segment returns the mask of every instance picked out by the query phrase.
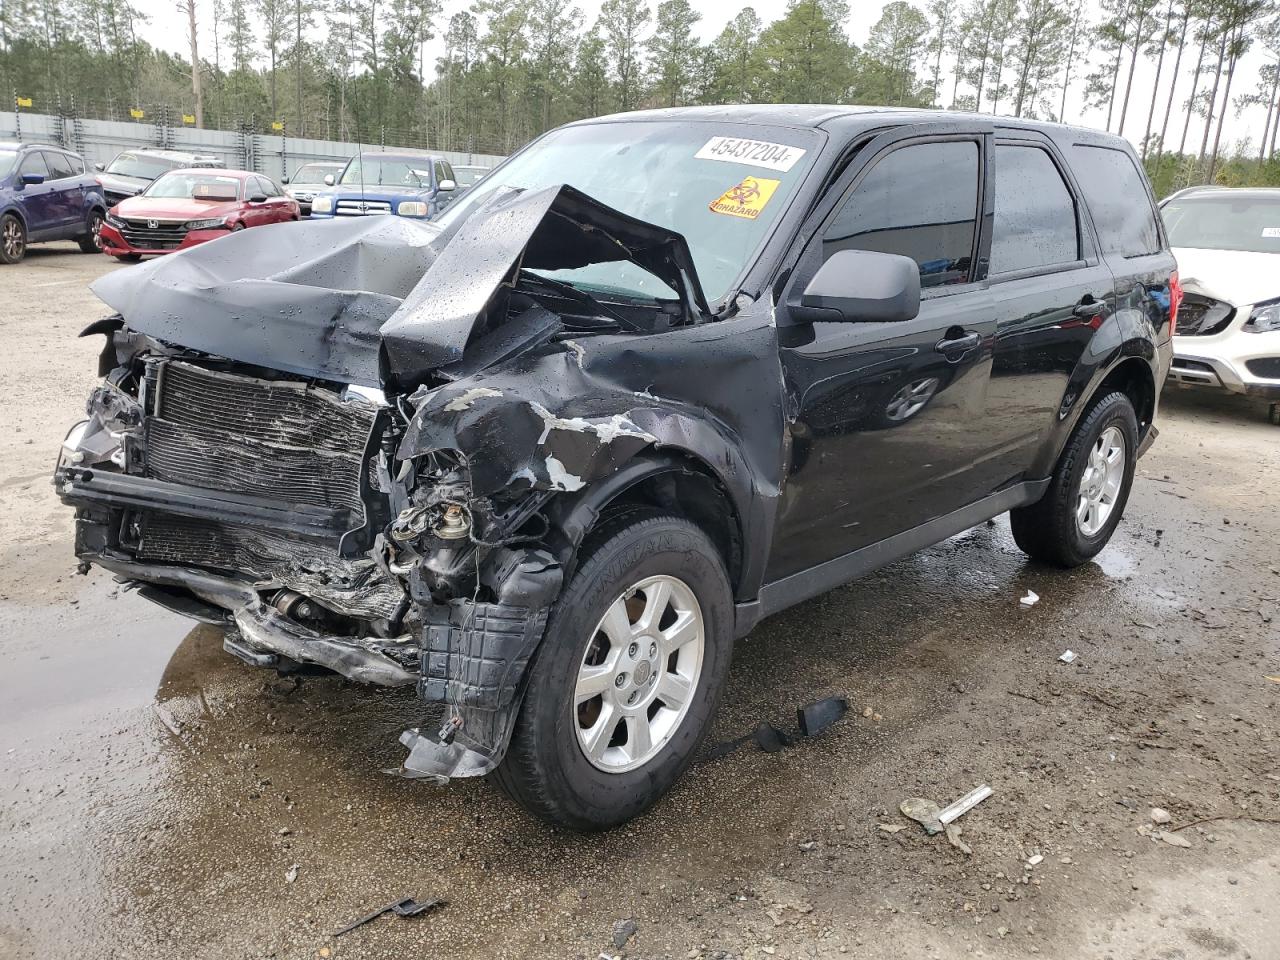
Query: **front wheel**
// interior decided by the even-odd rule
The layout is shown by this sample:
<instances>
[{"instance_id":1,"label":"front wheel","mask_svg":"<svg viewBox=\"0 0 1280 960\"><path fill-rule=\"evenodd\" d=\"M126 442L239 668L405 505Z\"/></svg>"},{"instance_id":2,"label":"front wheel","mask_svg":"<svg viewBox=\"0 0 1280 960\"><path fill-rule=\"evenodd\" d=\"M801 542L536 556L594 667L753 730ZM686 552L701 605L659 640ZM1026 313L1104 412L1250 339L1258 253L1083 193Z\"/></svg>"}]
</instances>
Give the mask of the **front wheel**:
<instances>
[{"instance_id":1,"label":"front wheel","mask_svg":"<svg viewBox=\"0 0 1280 960\"><path fill-rule=\"evenodd\" d=\"M85 253L94 253L101 252L102 246L100 233L104 220L103 214L98 210L94 210L90 214L86 223L86 233L77 239L80 250Z\"/></svg>"},{"instance_id":2,"label":"front wheel","mask_svg":"<svg viewBox=\"0 0 1280 960\"><path fill-rule=\"evenodd\" d=\"M27 242L27 234L23 224L15 215L7 214L0 218L0 262L7 264L15 264L21 261L25 254Z\"/></svg>"},{"instance_id":3,"label":"front wheel","mask_svg":"<svg viewBox=\"0 0 1280 960\"><path fill-rule=\"evenodd\" d=\"M1061 456L1047 492L1039 502L1010 512L1012 533L1018 546L1032 558L1070 569L1087 562L1105 547L1121 518L1128 499L1134 473L1138 443L1138 421L1131 401L1125 394L1114 391L1096 402L1077 426Z\"/></svg>"},{"instance_id":4,"label":"front wheel","mask_svg":"<svg viewBox=\"0 0 1280 960\"><path fill-rule=\"evenodd\" d=\"M723 563L711 540L695 525L672 516L632 516L607 524L584 550L584 558L553 609L545 637L533 662L528 688L507 755L494 776L506 793L535 815L573 830L594 831L616 826L642 813L662 796L688 766L713 717L727 676L733 639L731 591Z\"/></svg>"}]
</instances>

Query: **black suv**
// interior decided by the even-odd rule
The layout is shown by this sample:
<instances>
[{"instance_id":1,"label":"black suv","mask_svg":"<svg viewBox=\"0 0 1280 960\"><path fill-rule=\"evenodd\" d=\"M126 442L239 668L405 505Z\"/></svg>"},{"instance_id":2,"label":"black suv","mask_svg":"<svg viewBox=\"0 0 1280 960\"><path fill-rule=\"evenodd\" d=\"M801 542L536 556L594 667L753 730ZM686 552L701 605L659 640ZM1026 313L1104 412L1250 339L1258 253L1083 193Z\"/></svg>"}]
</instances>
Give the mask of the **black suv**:
<instances>
[{"instance_id":1,"label":"black suv","mask_svg":"<svg viewBox=\"0 0 1280 960\"><path fill-rule=\"evenodd\" d=\"M769 615L1007 511L1018 543L1031 557L1069 568L1098 554L1122 517L1137 459L1150 443L1180 290L1150 190L1130 147L1117 137L1065 126L944 113L812 105L659 110L584 122L553 130L501 165L431 225L387 217L263 228L97 281L96 292L119 312L85 331L104 334L103 383L65 444L54 482L77 513L76 552L168 607L225 626L225 649L249 663L281 669L316 664L363 683L416 685L430 719L403 734L405 776L437 779L487 774L534 813L580 830L615 826L649 807L686 768L716 709L736 640Z\"/></svg>"}]
</instances>

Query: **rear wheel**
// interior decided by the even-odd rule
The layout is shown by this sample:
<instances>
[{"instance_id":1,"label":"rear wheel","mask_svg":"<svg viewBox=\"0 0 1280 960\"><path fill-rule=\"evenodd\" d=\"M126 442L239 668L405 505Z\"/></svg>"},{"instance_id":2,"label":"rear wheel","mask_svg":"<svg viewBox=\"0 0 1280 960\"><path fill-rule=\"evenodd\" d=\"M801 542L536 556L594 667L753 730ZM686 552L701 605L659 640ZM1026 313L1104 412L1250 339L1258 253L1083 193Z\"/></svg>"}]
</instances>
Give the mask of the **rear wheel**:
<instances>
[{"instance_id":1,"label":"rear wheel","mask_svg":"<svg viewBox=\"0 0 1280 960\"><path fill-rule=\"evenodd\" d=\"M87 232L77 239L80 250L85 253L94 253L101 252L101 244L100 233L104 220L102 212L94 209L90 214L86 224Z\"/></svg>"},{"instance_id":2,"label":"rear wheel","mask_svg":"<svg viewBox=\"0 0 1280 960\"><path fill-rule=\"evenodd\" d=\"M1061 456L1046 494L1038 503L1010 511L1012 531L1017 545L1032 558L1064 567L1075 567L1088 561L1105 547L1123 514L1132 483L1138 440L1138 421L1131 401L1124 393L1113 392L1098 400L1078 425Z\"/></svg>"},{"instance_id":3,"label":"rear wheel","mask_svg":"<svg viewBox=\"0 0 1280 960\"><path fill-rule=\"evenodd\" d=\"M25 254L27 242L27 235L23 223L14 214L7 214L0 218L0 262L8 264L15 264L21 261Z\"/></svg>"},{"instance_id":4,"label":"rear wheel","mask_svg":"<svg viewBox=\"0 0 1280 960\"><path fill-rule=\"evenodd\" d=\"M714 715L728 670L732 643L732 598L724 565L709 538L693 524L673 516L632 516L609 525L594 540L551 614L545 638L532 665L528 690L507 755L494 777L508 794L532 813L557 824L583 831L607 829L639 815L663 795L689 764Z\"/></svg>"}]
</instances>

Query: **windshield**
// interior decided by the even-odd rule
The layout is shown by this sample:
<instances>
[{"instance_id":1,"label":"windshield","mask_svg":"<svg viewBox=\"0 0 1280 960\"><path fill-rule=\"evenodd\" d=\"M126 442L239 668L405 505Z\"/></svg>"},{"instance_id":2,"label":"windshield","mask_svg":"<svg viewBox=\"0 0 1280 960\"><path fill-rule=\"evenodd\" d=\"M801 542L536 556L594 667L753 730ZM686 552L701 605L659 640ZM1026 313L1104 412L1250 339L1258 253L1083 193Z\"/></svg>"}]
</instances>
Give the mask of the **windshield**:
<instances>
[{"instance_id":1,"label":"windshield","mask_svg":"<svg viewBox=\"0 0 1280 960\"><path fill-rule=\"evenodd\" d=\"M1170 202L1163 207L1162 213L1171 246L1253 252L1280 253L1280 195L1274 198L1217 195L1201 197L1189 197Z\"/></svg>"},{"instance_id":2,"label":"windshield","mask_svg":"<svg viewBox=\"0 0 1280 960\"><path fill-rule=\"evenodd\" d=\"M462 166L455 166L453 169L455 173L455 181L459 187L467 187L473 185L481 179L485 174L489 172L487 168L483 168Z\"/></svg>"},{"instance_id":3,"label":"windshield","mask_svg":"<svg viewBox=\"0 0 1280 960\"><path fill-rule=\"evenodd\" d=\"M430 159L416 159L381 157L365 155L351 159L339 182L344 185L391 186L430 188Z\"/></svg>"},{"instance_id":4,"label":"windshield","mask_svg":"<svg viewBox=\"0 0 1280 960\"><path fill-rule=\"evenodd\" d=\"M121 153L107 167L105 172L128 177L153 180L180 165L176 161L150 156Z\"/></svg>"},{"instance_id":5,"label":"windshield","mask_svg":"<svg viewBox=\"0 0 1280 960\"><path fill-rule=\"evenodd\" d=\"M17 155L15 151L0 151L0 178L7 176L15 166Z\"/></svg>"},{"instance_id":6,"label":"windshield","mask_svg":"<svg viewBox=\"0 0 1280 960\"><path fill-rule=\"evenodd\" d=\"M184 199L206 200L213 202L224 202L238 199L240 184L239 178L186 172L167 174L157 179L141 195L151 198Z\"/></svg>"},{"instance_id":7,"label":"windshield","mask_svg":"<svg viewBox=\"0 0 1280 960\"><path fill-rule=\"evenodd\" d=\"M820 136L811 130L750 125L673 122L621 122L582 125L556 130L484 178L441 218L444 224L465 215L478 201L500 187L539 188L566 183L625 214L681 233L689 244L701 284L709 302L724 296L746 265L814 162ZM663 298L673 294L660 280L631 262L597 264L549 273L554 279L608 291Z\"/></svg>"},{"instance_id":8,"label":"windshield","mask_svg":"<svg viewBox=\"0 0 1280 960\"><path fill-rule=\"evenodd\" d=\"M292 178L291 182L297 184L322 184L325 176L332 174L336 176L342 166L331 164L306 164L297 171Z\"/></svg>"}]
</instances>

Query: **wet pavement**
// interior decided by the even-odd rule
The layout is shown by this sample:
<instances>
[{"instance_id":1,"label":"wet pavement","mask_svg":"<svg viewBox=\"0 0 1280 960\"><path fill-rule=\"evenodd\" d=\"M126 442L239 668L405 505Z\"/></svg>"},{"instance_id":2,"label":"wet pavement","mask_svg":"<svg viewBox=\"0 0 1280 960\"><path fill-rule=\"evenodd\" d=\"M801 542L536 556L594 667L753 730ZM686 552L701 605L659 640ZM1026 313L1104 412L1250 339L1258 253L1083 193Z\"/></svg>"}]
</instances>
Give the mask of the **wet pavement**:
<instances>
[{"instance_id":1,"label":"wet pavement","mask_svg":"<svg viewBox=\"0 0 1280 960\"><path fill-rule=\"evenodd\" d=\"M793 727L795 705L835 692L851 698L850 715L821 736L771 755L750 746L696 765L667 799L633 825L600 837L566 835L529 818L483 780L439 788L384 775L403 756L396 735L424 717L411 692L363 689L333 677L278 678L225 655L218 632L171 615L118 588L106 574L72 577L69 522L40 478L58 438L8 439L13 475L0 603L0 957L587 957L890 957L1280 957L1280 807L1280 686L1265 679L1280 672L1280 511L1275 510L1280 436L1257 405L1183 393L1167 397L1160 440L1141 467L1124 525L1098 561L1068 574L1026 563L1002 518L769 620L738 646L723 709L706 750L766 722ZM959 821L972 856L924 834L895 810L910 795L947 802L986 781L996 794ZM334 940L332 930L400 896L447 898L447 906L413 919L384 918ZM1153 805L1168 809L1188 848L1139 834ZM92 351L79 344L58 362L61 377L91 379ZM81 398L67 393L41 415L73 419ZM635 919L636 937L620 950L610 940L615 921ZM1030 588L1043 599L1027 610L1017 602ZM1080 655L1071 666L1056 659L1068 647Z\"/></svg>"}]
</instances>

